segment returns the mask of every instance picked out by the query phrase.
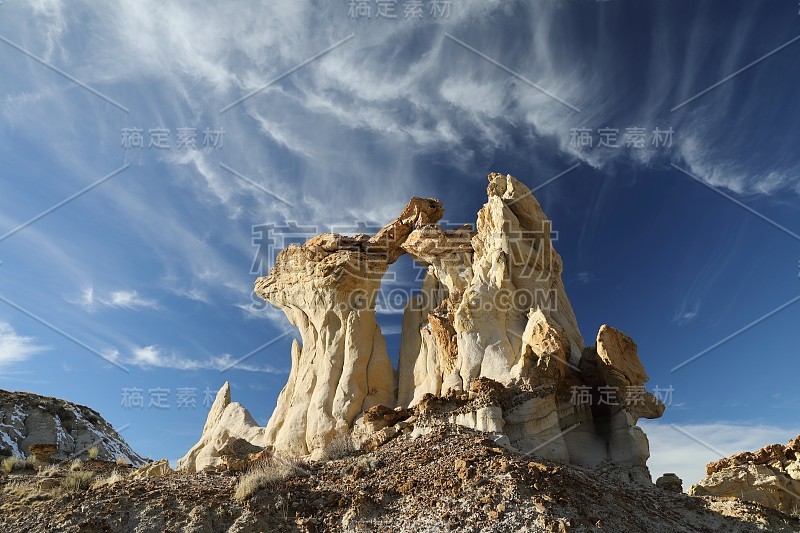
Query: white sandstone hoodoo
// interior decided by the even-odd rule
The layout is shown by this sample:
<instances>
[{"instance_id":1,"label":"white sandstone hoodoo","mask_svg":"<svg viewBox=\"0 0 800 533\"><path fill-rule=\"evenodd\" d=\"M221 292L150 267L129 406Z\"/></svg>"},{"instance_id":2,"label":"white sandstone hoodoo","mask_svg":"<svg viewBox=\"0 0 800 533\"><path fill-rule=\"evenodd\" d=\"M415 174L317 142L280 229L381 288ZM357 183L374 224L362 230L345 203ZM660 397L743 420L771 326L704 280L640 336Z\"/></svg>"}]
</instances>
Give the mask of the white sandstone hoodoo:
<instances>
[{"instance_id":1,"label":"white sandstone hoodoo","mask_svg":"<svg viewBox=\"0 0 800 533\"><path fill-rule=\"evenodd\" d=\"M371 447L402 434L421 435L444 423L454 423L496 434L498 442L517 450L568 463L592 465L608 460L631 467L649 481L646 465L649 449L646 436L636 425L638 418L659 418L665 406L643 388L647 376L638 357L636 344L624 334L604 324L593 347L585 346L561 278L562 263L551 242L551 225L528 188L510 175L489 174L488 201L478 213L477 225L446 231L436 224L445 213L439 200L413 198L400 216L373 236L323 234L281 251L270 274L255 281L255 293L279 308L298 329L301 341L293 341L291 372L264 433L246 422L228 430L212 408L202 439L181 463L194 470L214 462L197 458L214 456L223 444L217 434L301 455L317 453L339 434L351 432ZM405 252L428 270L419 294L412 295L404 312L398 370L392 367L373 307L382 278L389 266ZM602 390L615 389L615 401L600 397ZM584 401L575 401L579 389Z\"/></svg>"}]
</instances>

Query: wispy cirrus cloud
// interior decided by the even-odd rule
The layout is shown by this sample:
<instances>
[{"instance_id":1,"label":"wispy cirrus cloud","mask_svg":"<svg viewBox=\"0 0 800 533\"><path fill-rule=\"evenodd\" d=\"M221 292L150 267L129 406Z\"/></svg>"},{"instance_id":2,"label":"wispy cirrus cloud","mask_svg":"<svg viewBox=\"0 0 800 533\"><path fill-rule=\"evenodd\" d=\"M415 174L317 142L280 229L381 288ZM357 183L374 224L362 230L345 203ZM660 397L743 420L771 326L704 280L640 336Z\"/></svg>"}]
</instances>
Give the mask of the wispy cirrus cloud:
<instances>
[{"instance_id":1,"label":"wispy cirrus cloud","mask_svg":"<svg viewBox=\"0 0 800 533\"><path fill-rule=\"evenodd\" d=\"M159 309L161 304L156 300L142 296L135 290L116 290L101 294L97 294L93 286L88 286L82 292L80 296L76 299L66 298L69 302L78 305L91 312L104 308L131 309Z\"/></svg>"},{"instance_id":2,"label":"wispy cirrus cloud","mask_svg":"<svg viewBox=\"0 0 800 533\"><path fill-rule=\"evenodd\" d=\"M683 309L676 313L673 317L673 322L681 326L687 324L699 316L700 301L694 303L694 307L689 310Z\"/></svg>"},{"instance_id":3,"label":"wispy cirrus cloud","mask_svg":"<svg viewBox=\"0 0 800 533\"><path fill-rule=\"evenodd\" d=\"M246 320L268 320L283 329L291 326L283 311L276 308L266 301L260 300L257 296L253 296L253 301L241 304L235 304L234 306L242 311Z\"/></svg>"},{"instance_id":4,"label":"wispy cirrus cloud","mask_svg":"<svg viewBox=\"0 0 800 533\"><path fill-rule=\"evenodd\" d=\"M800 184L786 138L778 141L783 155L768 162L740 157L759 124L744 125L728 136L720 125L734 107L749 110L742 116L757 117L758 92L737 103L726 87L674 115L668 111L675 102L704 86L704 21L698 17L689 29L692 47L687 53L666 45L677 40L659 21L661 5L645 18L653 64L644 81L616 69L615 52L624 52L625 44L610 40L607 54L583 41L562 38L581 24L552 3L459 2L448 19L361 24L347 17L347 4L279 1L257 8L247 2L234 2L225 10L210 2L175 7L151 0L102 10L90 3L49 1L30 7L15 4L9 14L36 20L32 26L9 24L4 33L89 83L127 97L125 102L136 114L121 119L69 92L44 68L18 56L26 76L12 82L0 109L6 133L46 143L63 166L81 177L104 172L87 165L106 158L111 169L124 157L134 163L120 181L96 192L105 200L89 207L101 216L109 204L126 224L132 248L147 249L147 259L159 261L163 274L180 280L187 299L244 306L252 283L239 259L252 254L244 221L295 220L323 225L356 220L390 221L408 197L429 190L437 172L419 169L432 155L447 153L448 164L474 174L505 149L531 150L534 165L541 150L612 172L616 161L633 157L627 150L580 150L570 144L570 128L612 126L675 127L675 156L708 183L742 193L774 194ZM223 151L124 152L119 149L120 126L207 126L224 126L229 135ZM221 116L218 110L355 31L354 39ZM84 294L81 298L86 308L153 308L154 299L123 290L118 294ZM469 45L582 109L578 114L443 36L445 32L469 41ZM751 51L737 40L720 63L719 76L746 59ZM221 169L220 161L296 205L293 209ZM491 21L527 21L506 40L484 30ZM641 165L663 163L660 154L648 149L635 155ZM92 123L93 138L87 140L76 124ZM159 88L158 98L143 98L143 86ZM65 194L79 187L64 178ZM178 198L198 199L189 210ZM328 21L323 32L315 21L321 17ZM154 167L160 179L146 182ZM729 84L751 83L746 76ZM615 6L602 6L613 17Z\"/></svg>"},{"instance_id":5,"label":"wispy cirrus cloud","mask_svg":"<svg viewBox=\"0 0 800 533\"><path fill-rule=\"evenodd\" d=\"M50 347L39 345L33 337L19 335L9 323L5 322L0 322L0 367L6 367L16 363L24 362L36 355L50 349Z\"/></svg>"},{"instance_id":6,"label":"wispy cirrus cloud","mask_svg":"<svg viewBox=\"0 0 800 533\"><path fill-rule=\"evenodd\" d=\"M715 289L727 266L733 264L734 254L741 240L742 230L736 227L729 227L727 232L714 243L703 244L703 249L707 256L703 264L697 264L694 259L695 255L691 253L686 253L685 263L692 273L687 284L685 279L682 285L675 290L675 310L671 321L681 327L704 317L703 308L704 301L708 300ZM715 320L719 320L721 315L728 310L717 301Z\"/></svg>"},{"instance_id":7,"label":"wispy cirrus cloud","mask_svg":"<svg viewBox=\"0 0 800 533\"><path fill-rule=\"evenodd\" d=\"M186 357L175 351L170 351L156 345L147 345L149 346L135 347L131 348L129 356L125 356L115 351L112 358L122 363L146 369L150 368L171 369L188 371L195 370L220 370L234 369L252 372L260 372L272 374L287 374L288 370L277 368L271 365L259 365L243 362L232 365L238 359L229 354L200 358Z\"/></svg>"},{"instance_id":8,"label":"wispy cirrus cloud","mask_svg":"<svg viewBox=\"0 0 800 533\"><path fill-rule=\"evenodd\" d=\"M402 20L365 26L347 18L347 4L279 1L270 3L266 18L249 2L235 2L227 10L211 3L170 7L154 1L120 5L103 11L79 2L66 10L62 2L50 1L47 8L31 8L40 32L19 37L58 36L58 42L37 43L46 51L56 47L67 66L80 66L82 79L111 86L155 81L166 89L163 99L136 102L139 112L161 124L182 124L194 115L210 120L218 109L358 29L355 39L227 113L223 118L230 132L239 132L237 143L226 146L226 157L243 163L237 169L285 197L301 189L307 218L330 222L346 210L328 209L332 205L347 208L380 204L390 197L407 196L416 184L406 155L423 156L447 149L450 160L468 170L513 144L520 130L527 130L530 147L547 140L548 146L597 168L611 168L616 160L634 158L645 166L661 155L649 149L634 154L624 150L580 150L570 144L571 127L675 126L675 155L711 184L742 192L772 194L800 184L797 161L786 155L767 162L738 157L763 124L744 124L731 136L721 129L732 108L754 111L760 101L756 90L741 103L731 97L729 87L750 83L763 84L764 73L750 72L673 115L670 107L707 85L705 65L708 39L705 20L698 16L688 29L690 50L666 46L676 38L659 22L664 6L653 9L641 23L649 27L650 63L661 67L647 69L646 90L637 95L629 85L643 81L617 69L614 51L624 52L624 46L609 39L607 54L581 40L564 40L563 35L581 26L553 3L539 2L524 6L495 2L459 2L448 19L416 22ZM225 206L232 218L244 216L252 209L288 215L287 207L255 193L251 187L222 173L213 154L166 152L159 157L173 165L185 167L203 179L186 181L195 193ZM574 112L444 37L445 32L469 39L469 44L515 72L534 77L536 82L563 99L579 104L581 113ZM721 78L756 53L734 38L713 73ZM480 32L490 19L528 20L521 30L501 41L489 32ZM291 186L280 169L287 149L303 162L293 166ZM99 37L91 42L76 41L77 19ZM53 83L38 84L47 101L26 105L44 110L60 93L46 93ZM30 109L9 108L5 111L30 122ZM752 22L741 22L738 34L753 36ZM366 139L378 139L363 152L351 148L364 145ZM323 32L314 21L321 17L328 21ZM350 155L346 161L336 157L346 146ZM71 44L83 51L80 56L68 53ZM377 172L386 177L379 187L373 178ZM50 120L51 115L42 111L35 119ZM374 163L375 149L381 155L380 166ZM251 20L262 20L266 27L252 25ZM601 8L614 14L614 5ZM200 43L192 35L207 36ZM789 138L779 142L788 149Z\"/></svg>"}]
</instances>

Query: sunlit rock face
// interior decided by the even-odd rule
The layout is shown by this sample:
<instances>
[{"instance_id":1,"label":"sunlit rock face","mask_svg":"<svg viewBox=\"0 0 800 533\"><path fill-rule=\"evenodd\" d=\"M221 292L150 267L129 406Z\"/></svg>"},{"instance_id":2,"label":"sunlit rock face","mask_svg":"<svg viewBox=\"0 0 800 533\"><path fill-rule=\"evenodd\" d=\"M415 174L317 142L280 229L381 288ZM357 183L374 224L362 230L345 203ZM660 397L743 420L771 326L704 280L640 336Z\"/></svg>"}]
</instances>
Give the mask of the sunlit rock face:
<instances>
[{"instance_id":1,"label":"sunlit rock face","mask_svg":"<svg viewBox=\"0 0 800 533\"><path fill-rule=\"evenodd\" d=\"M320 449L338 434L349 431L355 418L365 410L379 404L393 405L395 401L395 376L375 314L374 304L381 280L389 265L405 252L400 247L416 227L437 222L444 213L440 201L414 197L397 219L383 228L375 236L359 235L352 237L333 234L320 235L299 246L291 246L278 254L275 266L268 275L257 280L255 290L258 295L282 310L299 331L301 340L292 344L292 364L288 382L279 396L277 407L267 426L268 441L278 449L304 454Z\"/></svg>"},{"instance_id":2,"label":"sunlit rock face","mask_svg":"<svg viewBox=\"0 0 800 533\"><path fill-rule=\"evenodd\" d=\"M633 341L621 332L604 324L592 346L585 346L562 281L562 262L551 241L552 226L528 188L511 176L494 173L488 176L487 201L478 213L477 223L447 231L437 224L445 212L439 200L414 198L397 218L374 235L322 234L282 250L269 274L256 280L255 293L282 310L301 336L291 344L291 372L270 421L255 444L299 454L316 454L338 435L350 432L372 445L402 435L417 436L440 424L453 423L496 434L497 441L508 447L565 462L592 465L608 460L640 469L644 479L649 451L647 438L636 425L637 419L661 417L665 406L643 389L647 378ZM382 278L391 264L406 253L427 271L419 291L411 295L404 311L398 369L393 370L375 314L375 302ZM613 402L602 394L615 390Z\"/></svg>"},{"instance_id":3,"label":"sunlit rock face","mask_svg":"<svg viewBox=\"0 0 800 533\"><path fill-rule=\"evenodd\" d=\"M262 448L266 446L265 428L259 426L247 409L237 402L232 402L229 382L225 382L218 392L209 412L201 437L197 444L190 449L185 456L178 460L177 468L183 471L194 472L223 469L226 464L226 455L225 450L230 447L232 443L242 440L258 448Z\"/></svg>"},{"instance_id":4,"label":"sunlit rock face","mask_svg":"<svg viewBox=\"0 0 800 533\"><path fill-rule=\"evenodd\" d=\"M790 514L800 509L800 435L785 445L775 444L769 445L755 452L744 452L710 463L706 467L706 477L697 484L690 487L688 493L695 496L731 497L754 502Z\"/></svg>"},{"instance_id":5,"label":"sunlit rock face","mask_svg":"<svg viewBox=\"0 0 800 533\"><path fill-rule=\"evenodd\" d=\"M401 247L429 269L420 294L409 302L404 316L398 373L397 406L417 407L426 395L451 400L452 405L437 404L416 420L414 434L426 432L426 428L445 421L499 434L512 447L564 462L595 464L607 460L644 469L649 454L649 445L643 432L635 425L639 418L657 418L663 414L664 405L643 389L648 378L640 362L635 343L622 333L604 324L593 346L586 349L562 281L562 262L551 241L552 226L528 188L510 175L490 174L486 203L479 212L475 231L468 227L449 232L435 226L417 228ZM617 406L599 396L603 391L615 391ZM503 387L487 397L486 379ZM584 402L575 402L578 389L589 395Z\"/></svg>"}]
</instances>

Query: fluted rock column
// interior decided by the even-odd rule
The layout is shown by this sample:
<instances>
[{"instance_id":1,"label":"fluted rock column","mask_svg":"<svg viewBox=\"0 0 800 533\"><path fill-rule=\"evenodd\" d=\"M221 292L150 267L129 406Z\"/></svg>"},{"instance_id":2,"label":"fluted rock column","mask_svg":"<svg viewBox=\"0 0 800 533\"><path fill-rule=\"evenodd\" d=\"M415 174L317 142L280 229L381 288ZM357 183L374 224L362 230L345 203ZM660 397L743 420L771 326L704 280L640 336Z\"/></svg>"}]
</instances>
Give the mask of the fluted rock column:
<instances>
[{"instance_id":1,"label":"fluted rock column","mask_svg":"<svg viewBox=\"0 0 800 533\"><path fill-rule=\"evenodd\" d=\"M405 252L399 247L417 226L436 222L443 214L441 203L433 199L414 198L397 219L380 230L375 236L359 235L351 237L327 233L313 238L300 246L293 245L279 253L274 267L267 276L257 279L255 293L283 311L290 322L298 328L301 340L292 344L292 364L288 382L280 394L277 406L267 426L267 441L278 449L300 454L308 454L320 449L338 434L349 430L355 418L363 411L378 404L393 405L395 401L395 377L382 334L376 320L374 306L381 280L389 265Z\"/></svg>"}]
</instances>

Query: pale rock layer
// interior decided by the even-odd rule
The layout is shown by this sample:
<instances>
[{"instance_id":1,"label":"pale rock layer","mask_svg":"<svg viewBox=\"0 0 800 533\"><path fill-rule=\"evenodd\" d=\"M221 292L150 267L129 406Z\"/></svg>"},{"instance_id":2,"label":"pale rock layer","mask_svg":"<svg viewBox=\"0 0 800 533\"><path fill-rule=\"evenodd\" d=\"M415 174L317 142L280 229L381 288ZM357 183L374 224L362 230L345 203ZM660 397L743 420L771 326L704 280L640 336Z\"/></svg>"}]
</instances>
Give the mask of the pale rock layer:
<instances>
[{"instance_id":1,"label":"pale rock layer","mask_svg":"<svg viewBox=\"0 0 800 533\"><path fill-rule=\"evenodd\" d=\"M398 406L411 408L428 395L447 397L470 391L475 380L488 379L506 386L506 400L502 404L465 413L461 406L456 414L442 415L441 421L501 433L511 446L522 451L532 450L551 459L582 464L596 464L605 460L643 468L650 453L646 436L635 424L640 417L658 418L665 407L643 388L648 378L641 365L635 343L619 331L604 325L598 334L596 345L586 349L561 279L562 260L552 246L552 226L528 188L512 177L491 173L487 190L488 201L478 213L477 232L465 228L452 232L426 227L415 230L401 247L429 269L420 295L409 303L404 316L398 373ZM597 388L605 386L617 389L618 407L576 405L570 394L572 386L594 386L594 404L598 401ZM640 399L629 405L624 403L631 389L641 389ZM418 423L415 434L428 431Z\"/></svg>"},{"instance_id":2,"label":"pale rock layer","mask_svg":"<svg viewBox=\"0 0 800 533\"><path fill-rule=\"evenodd\" d=\"M162 477L172 472L172 470L167 459L161 459L161 460L148 464L138 469L131 474L132 477L137 478L155 478Z\"/></svg>"}]
</instances>

